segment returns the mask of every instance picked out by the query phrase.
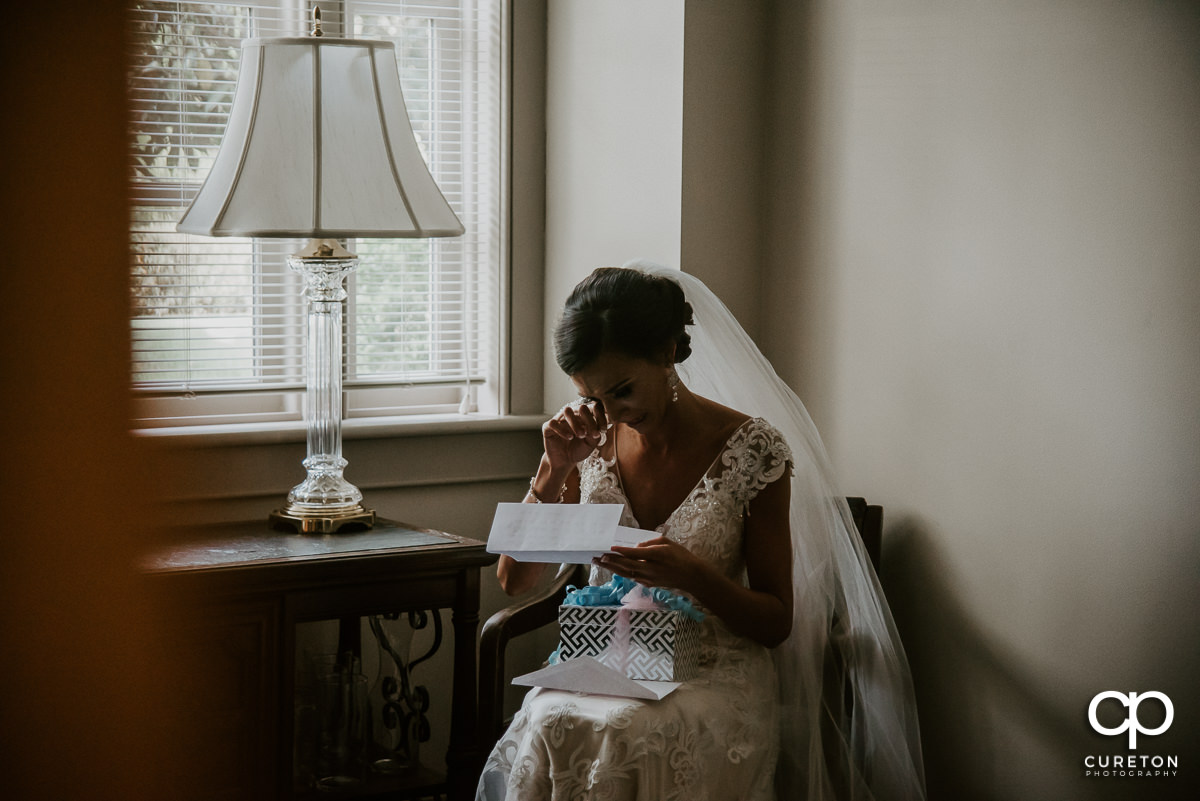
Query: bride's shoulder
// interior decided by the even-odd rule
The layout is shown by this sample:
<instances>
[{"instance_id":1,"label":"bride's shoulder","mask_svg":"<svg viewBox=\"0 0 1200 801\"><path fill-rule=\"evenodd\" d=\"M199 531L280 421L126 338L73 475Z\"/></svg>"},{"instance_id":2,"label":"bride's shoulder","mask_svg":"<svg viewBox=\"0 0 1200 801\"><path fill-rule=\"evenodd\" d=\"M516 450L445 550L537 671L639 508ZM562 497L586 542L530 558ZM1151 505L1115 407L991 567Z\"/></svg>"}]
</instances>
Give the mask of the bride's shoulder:
<instances>
[{"instance_id":1,"label":"bride's shoulder","mask_svg":"<svg viewBox=\"0 0 1200 801\"><path fill-rule=\"evenodd\" d=\"M728 434L727 444L734 447L745 448L755 452L775 453L785 460L790 460L791 452L787 442L781 431L769 421L764 418L740 414L740 419L736 420Z\"/></svg>"},{"instance_id":2,"label":"bride's shoulder","mask_svg":"<svg viewBox=\"0 0 1200 801\"><path fill-rule=\"evenodd\" d=\"M752 416L744 412L709 401L712 407L711 418L715 424L715 428L722 431L727 438L741 431L775 439L783 439L782 435L776 427L766 418Z\"/></svg>"},{"instance_id":3,"label":"bride's shoulder","mask_svg":"<svg viewBox=\"0 0 1200 801\"><path fill-rule=\"evenodd\" d=\"M724 431L728 436L752 419L750 415L709 399L703 399L707 419L715 430Z\"/></svg>"},{"instance_id":4,"label":"bride's shoulder","mask_svg":"<svg viewBox=\"0 0 1200 801\"><path fill-rule=\"evenodd\" d=\"M752 419L745 425L746 437L749 442L754 444L756 449L765 453L773 454L775 458L785 462L792 462L792 452L782 432L767 420L761 417L757 417Z\"/></svg>"},{"instance_id":5,"label":"bride's shoulder","mask_svg":"<svg viewBox=\"0 0 1200 801\"><path fill-rule=\"evenodd\" d=\"M783 434L771 421L761 417L757 417L704 398L707 405L708 418L718 441L728 444L734 440L743 440L756 443L759 448L783 452L786 458L790 458L790 450Z\"/></svg>"}]
</instances>

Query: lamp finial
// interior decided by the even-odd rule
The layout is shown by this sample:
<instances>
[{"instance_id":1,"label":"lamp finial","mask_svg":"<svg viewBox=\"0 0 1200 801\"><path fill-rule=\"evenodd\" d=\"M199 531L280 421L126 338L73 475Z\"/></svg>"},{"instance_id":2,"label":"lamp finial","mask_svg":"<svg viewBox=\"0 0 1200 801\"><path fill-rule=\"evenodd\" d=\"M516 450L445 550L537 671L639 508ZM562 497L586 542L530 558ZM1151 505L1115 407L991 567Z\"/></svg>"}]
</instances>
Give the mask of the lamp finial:
<instances>
[{"instance_id":1,"label":"lamp finial","mask_svg":"<svg viewBox=\"0 0 1200 801\"><path fill-rule=\"evenodd\" d=\"M322 14L319 6L314 5L312 11L312 27L309 34L314 37L323 37L322 22Z\"/></svg>"}]
</instances>

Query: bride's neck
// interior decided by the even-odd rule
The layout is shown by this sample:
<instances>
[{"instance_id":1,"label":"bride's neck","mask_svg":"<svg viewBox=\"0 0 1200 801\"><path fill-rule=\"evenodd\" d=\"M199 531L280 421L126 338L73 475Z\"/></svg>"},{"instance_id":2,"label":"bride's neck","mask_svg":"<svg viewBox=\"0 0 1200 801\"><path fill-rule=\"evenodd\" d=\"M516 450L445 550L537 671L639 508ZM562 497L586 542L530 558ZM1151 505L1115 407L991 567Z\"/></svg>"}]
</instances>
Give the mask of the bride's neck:
<instances>
[{"instance_id":1,"label":"bride's neck","mask_svg":"<svg viewBox=\"0 0 1200 801\"><path fill-rule=\"evenodd\" d=\"M701 400L685 388L679 387L679 400L671 403L663 416L661 424L653 430L643 433L628 428L628 435L637 439L641 449L652 453L663 454L677 447L679 443L692 439L705 422Z\"/></svg>"}]
</instances>

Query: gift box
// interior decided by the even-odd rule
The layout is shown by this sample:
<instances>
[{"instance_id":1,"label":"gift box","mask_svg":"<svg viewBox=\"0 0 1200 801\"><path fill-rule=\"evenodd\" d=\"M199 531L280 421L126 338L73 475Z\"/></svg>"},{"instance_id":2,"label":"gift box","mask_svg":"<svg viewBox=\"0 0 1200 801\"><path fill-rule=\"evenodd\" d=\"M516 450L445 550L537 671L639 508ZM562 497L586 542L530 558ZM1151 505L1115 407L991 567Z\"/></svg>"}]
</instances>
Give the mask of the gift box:
<instances>
[{"instance_id":1,"label":"gift box","mask_svg":"<svg viewBox=\"0 0 1200 801\"><path fill-rule=\"evenodd\" d=\"M700 624L693 616L671 609L635 609L619 605L596 606L564 605L559 607L560 641L558 660L566 660L581 656L590 656L631 678L644 680L683 681L695 676L698 668L700 648Z\"/></svg>"}]
</instances>

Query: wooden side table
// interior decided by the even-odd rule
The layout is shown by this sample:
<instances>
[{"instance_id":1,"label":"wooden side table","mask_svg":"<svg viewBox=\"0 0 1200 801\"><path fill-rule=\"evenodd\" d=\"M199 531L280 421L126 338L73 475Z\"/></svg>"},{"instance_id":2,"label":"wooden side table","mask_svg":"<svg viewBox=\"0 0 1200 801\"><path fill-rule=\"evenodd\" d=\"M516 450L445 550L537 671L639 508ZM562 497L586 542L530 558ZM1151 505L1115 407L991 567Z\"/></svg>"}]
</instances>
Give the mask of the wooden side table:
<instances>
[{"instance_id":1,"label":"wooden side table","mask_svg":"<svg viewBox=\"0 0 1200 801\"><path fill-rule=\"evenodd\" d=\"M371 531L325 535L305 535L272 531L264 521L180 529L170 545L144 559L142 568L148 579L171 598L176 612L181 598L187 620L172 626L185 653L201 655L212 680L183 694L178 708L164 712L196 720L198 729L218 742L205 744L206 762L193 776L180 775L181 796L293 799L293 745L296 625L307 621L356 619L364 615L451 608L453 636L453 692L445 779L428 771L362 788L365 794L395 798L427 797L443 790L451 801L471 799L482 759L477 720L476 649L481 567L496 561L483 542L381 519Z\"/></svg>"}]
</instances>

